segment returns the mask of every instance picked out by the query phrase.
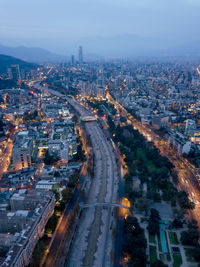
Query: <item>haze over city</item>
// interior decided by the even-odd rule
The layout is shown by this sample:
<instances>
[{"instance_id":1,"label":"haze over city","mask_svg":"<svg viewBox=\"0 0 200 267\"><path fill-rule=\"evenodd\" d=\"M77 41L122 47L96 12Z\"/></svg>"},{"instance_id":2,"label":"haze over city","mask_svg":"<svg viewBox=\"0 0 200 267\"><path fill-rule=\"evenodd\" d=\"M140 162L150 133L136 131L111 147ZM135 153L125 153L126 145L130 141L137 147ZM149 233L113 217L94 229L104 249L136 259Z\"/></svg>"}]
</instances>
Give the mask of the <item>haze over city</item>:
<instances>
[{"instance_id":1,"label":"haze over city","mask_svg":"<svg viewBox=\"0 0 200 267\"><path fill-rule=\"evenodd\" d=\"M200 32L199 28L200 0L36 0L0 0L0 267L200 267L200 261L200 45Z\"/></svg>"},{"instance_id":2,"label":"haze over city","mask_svg":"<svg viewBox=\"0 0 200 267\"><path fill-rule=\"evenodd\" d=\"M39 47L44 48L61 55L68 56L75 53L78 45L83 45L87 55L93 53L101 56L120 57L126 56L176 55L200 54L199 48L200 32L198 20L200 11L200 2L197 0L142 0L138 1L124 0L72 0L68 1L62 0L57 1L53 0L28 0L9 0L7 1L1 1L0 16L0 41L1 45L16 46L22 45L30 47Z\"/></svg>"}]
</instances>

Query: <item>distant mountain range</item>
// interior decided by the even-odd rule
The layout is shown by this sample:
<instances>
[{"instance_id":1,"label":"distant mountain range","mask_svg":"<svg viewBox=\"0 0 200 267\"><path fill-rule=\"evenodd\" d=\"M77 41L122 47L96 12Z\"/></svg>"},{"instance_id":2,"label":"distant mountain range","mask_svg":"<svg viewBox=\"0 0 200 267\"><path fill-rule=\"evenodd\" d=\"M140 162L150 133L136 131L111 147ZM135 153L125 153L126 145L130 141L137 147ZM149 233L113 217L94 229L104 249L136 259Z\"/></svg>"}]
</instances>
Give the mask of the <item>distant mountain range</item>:
<instances>
[{"instance_id":1,"label":"distant mountain range","mask_svg":"<svg viewBox=\"0 0 200 267\"><path fill-rule=\"evenodd\" d=\"M8 69L11 65L20 65L18 66L22 69L28 70L37 68L40 65L33 63L27 62L14 57L0 54L0 73L6 73Z\"/></svg>"},{"instance_id":2,"label":"distant mountain range","mask_svg":"<svg viewBox=\"0 0 200 267\"><path fill-rule=\"evenodd\" d=\"M172 40L168 37L164 37L142 36L131 34L122 34L124 35L108 36L94 36L81 39L79 42L83 46L84 50L88 51L91 53L97 53L103 57L108 58L124 58L147 57L189 57L198 57L200 54L200 48L199 44L198 35L196 41L188 39L182 41L175 38ZM68 46L68 51L70 48ZM85 51L84 54L85 57Z\"/></svg>"},{"instance_id":3,"label":"distant mountain range","mask_svg":"<svg viewBox=\"0 0 200 267\"><path fill-rule=\"evenodd\" d=\"M171 42L166 38L141 37L139 36L127 34L123 35L104 37L98 36L84 39L77 41L77 42L82 44L84 53L84 60L91 60L107 58L123 58L148 57L175 57L200 58L200 50L199 41L194 42L190 40L182 42ZM13 47L8 46L0 45L0 54L2 54L15 57L25 61L37 63L57 63L65 61L71 59L65 57L41 48L31 48L23 46ZM65 45L69 52L74 47L76 47L76 43L69 43L69 42Z\"/></svg>"},{"instance_id":4,"label":"distant mountain range","mask_svg":"<svg viewBox=\"0 0 200 267\"><path fill-rule=\"evenodd\" d=\"M47 50L40 48L29 48L24 46L12 47L1 45L0 46L0 54L2 54L19 58L26 61L38 63L53 62L59 62L63 60L64 58L64 57L53 53Z\"/></svg>"}]
</instances>

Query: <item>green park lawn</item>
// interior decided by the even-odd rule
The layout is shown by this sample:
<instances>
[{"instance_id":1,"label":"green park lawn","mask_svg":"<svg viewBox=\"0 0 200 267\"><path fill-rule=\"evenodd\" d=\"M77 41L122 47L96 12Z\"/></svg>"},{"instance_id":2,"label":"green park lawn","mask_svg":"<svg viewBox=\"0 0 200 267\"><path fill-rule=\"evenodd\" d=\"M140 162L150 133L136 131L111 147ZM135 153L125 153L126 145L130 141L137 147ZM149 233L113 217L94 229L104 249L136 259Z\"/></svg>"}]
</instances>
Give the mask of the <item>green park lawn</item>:
<instances>
[{"instance_id":1,"label":"green park lawn","mask_svg":"<svg viewBox=\"0 0 200 267\"><path fill-rule=\"evenodd\" d=\"M168 232L169 239L171 244L176 245L180 244L179 243L178 238L176 232Z\"/></svg>"},{"instance_id":2,"label":"green park lawn","mask_svg":"<svg viewBox=\"0 0 200 267\"><path fill-rule=\"evenodd\" d=\"M149 248L150 258L150 263L152 264L156 262L157 261L157 257L156 248L155 246L151 246L150 244Z\"/></svg>"},{"instance_id":3,"label":"green park lawn","mask_svg":"<svg viewBox=\"0 0 200 267\"><path fill-rule=\"evenodd\" d=\"M182 257L180 253L173 253L173 267L180 267L182 263Z\"/></svg>"},{"instance_id":4,"label":"green park lawn","mask_svg":"<svg viewBox=\"0 0 200 267\"><path fill-rule=\"evenodd\" d=\"M184 248L186 257L188 262L195 262L195 260L192 255L192 250L194 249L190 248Z\"/></svg>"},{"instance_id":5,"label":"green park lawn","mask_svg":"<svg viewBox=\"0 0 200 267\"><path fill-rule=\"evenodd\" d=\"M158 243L159 251L162 252L162 248L161 241L160 234L158 234Z\"/></svg>"},{"instance_id":6,"label":"green park lawn","mask_svg":"<svg viewBox=\"0 0 200 267\"><path fill-rule=\"evenodd\" d=\"M158 170L152 161L147 158L146 153L144 149L138 148L140 149L137 149L136 155L137 159L141 159L144 163L145 161L146 166L149 168L152 173L157 173Z\"/></svg>"},{"instance_id":7,"label":"green park lawn","mask_svg":"<svg viewBox=\"0 0 200 267\"><path fill-rule=\"evenodd\" d=\"M155 243L155 235L153 235L149 234L149 242L151 243Z\"/></svg>"}]
</instances>

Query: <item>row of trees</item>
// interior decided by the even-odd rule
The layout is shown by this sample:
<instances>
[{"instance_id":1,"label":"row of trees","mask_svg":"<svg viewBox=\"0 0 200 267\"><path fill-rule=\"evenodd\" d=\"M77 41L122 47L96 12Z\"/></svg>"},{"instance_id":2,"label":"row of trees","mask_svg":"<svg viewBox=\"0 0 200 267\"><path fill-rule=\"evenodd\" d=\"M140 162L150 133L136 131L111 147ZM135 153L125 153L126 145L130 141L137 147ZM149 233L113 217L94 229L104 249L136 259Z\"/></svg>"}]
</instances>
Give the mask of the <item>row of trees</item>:
<instances>
[{"instance_id":1,"label":"row of trees","mask_svg":"<svg viewBox=\"0 0 200 267\"><path fill-rule=\"evenodd\" d=\"M94 100L94 101L87 100L87 104L91 106L93 109L97 109L98 110L98 114L100 115L104 115L105 113L105 109L106 109L113 115L117 114L116 113L116 111L114 105L112 103L108 103L108 102L104 100L98 101Z\"/></svg>"},{"instance_id":2,"label":"row of trees","mask_svg":"<svg viewBox=\"0 0 200 267\"><path fill-rule=\"evenodd\" d=\"M149 219L148 230L151 235L155 235L157 234L158 236L160 228L159 226L160 220L161 219L159 213L156 209L151 209L150 217Z\"/></svg>"},{"instance_id":3,"label":"row of trees","mask_svg":"<svg viewBox=\"0 0 200 267\"><path fill-rule=\"evenodd\" d=\"M194 209L194 203L189 200L188 195L185 191L178 191L175 185L178 183L178 176L174 169L173 164L165 157L161 156L158 149L151 143L146 141L146 140L138 131L133 129L132 126L125 126L123 127L119 125L116 127L110 115L108 118L108 123L115 142L118 144L120 151L124 156L124 160L128 168L128 172L124 177L126 193L131 202L135 203L135 207L143 211L147 214L149 205L149 199L156 201L161 201L162 198L165 201L171 201L171 204L175 207L177 202L182 209ZM148 226L149 233L153 235L159 234L160 226L159 228L160 217L158 211L152 208L151 211ZM132 189L133 176L138 176L142 183L147 183L148 190L147 193L147 198L143 198L142 192L134 191ZM130 235L126 236L125 241L128 244L122 250L130 254L132 263L135 261L135 255L128 246L132 246L136 237L132 235L132 241L130 237L132 233L131 228L127 228L125 230L130 229ZM192 229L182 234L182 239L189 244L190 240L189 236L191 235L191 241L196 242L198 235L196 230ZM179 217L174 219L173 226L176 227L182 227L182 221ZM166 266L162 262L158 261L152 266ZM143 265L145 263L141 261Z\"/></svg>"},{"instance_id":4,"label":"row of trees","mask_svg":"<svg viewBox=\"0 0 200 267\"><path fill-rule=\"evenodd\" d=\"M69 175L68 187L64 189L61 193L62 193L62 198L60 201L59 195L56 190L54 192L56 199L56 201L60 203L56 205L56 206L53 214L48 221L45 227L45 231L43 237L39 239L34 250L32 260L29 266L29 267L38 266L39 266L44 256L45 252L49 245L50 239L51 238L47 235L53 234L56 228L59 219L58 214L59 212L59 214L64 211L66 205L74 195L73 190L79 181L79 175L76 173ZM67 231L69 232L73 225L78 209L76 206L70 215L69 220L67 227L68 227Z\"/></svg>"},{"instance_id":5,"label":"row of trees","mask_svg":"<svg viewBox=\"0 0 200 267\"><path fill-rule=\"evenodd\" d=\"M198 241L200 237L199 233L198 228L197 222L194 220L189 223L188 224L188 228L187 230L182 232L181 235L181 242L185 245L191 246L195 246L197 247L199 243Z\"/></svg>"},{"instance_id":6,"label":"row of trees","mask_svg":"<svg viewBox=\"0 0 200 267\"><path fill-rule=\"evenodd\" d=\"M146 250L147 246L147 242L144 235L144 231L140 226L138 222L137 218L136 218L132 216L128 216L123 222L124 239L123 240L123 250L124 258L125 256L128 260L128 261L127 265L131 267L131 266L135 266L140 267L146 266L147 262ZM151 209L151 218L152 222L157 223L160 217L159 218L159 214L155 209ZM162 261L158 260L153 264L150 266L154 267L168 267Z\"/></svg>"},{"instance_id":7,"label":"row of trees","mask_svg":"<svg viewBox=\"0 0 200 267\"><path fill-rule=\"evenodd\" d=\"M79 143L77 147L77 152L73 157L73 161L81 161L81 162L85 161L86 157L85 156L85 150L84 152L82 143Z\"/></svg>"},{"instance_id":8,"label":"row of trees","mask_svg":"<svg viewBox=\"0 0 200 267\"><path fill-rule=\"evenodd\" d=\"M128 216L125 220L124 218L123 227L124 234L123 245L123 251L124 255L128 255L128 259L129 257L130 259L128 263L128 266L136 266L141 267L145 266L147 261L146 252L147 243L145 238L143 229L140 226L137 220L137 218L130 216Z\"/></svg>"},{"instance_id":9,"label":"row of trees","mask_svg":"<svg viewBox=\"0 0 200 267\"><path fill-rule=\"evenodd\" d=\"M181 235L181 241L183 245L191 246L195 247L189 251L191 251L190 253L193 258L198 262L200 262L200 249L199 240L200 236L197 223L195 220L192 221L188 223L188 228L187 230L182 232Z\"/></svg>"},{"instance_id":10,"label":"row of trees","mask_svg":"<svg viewBox=\"0 0 200 267\"><path fill-rule=\"evenodd\" d=\"M171 201L172 206L176 206L176 203L178 203L182 209L194 209L194 203L189 200L188 195L185 191L178 192L177 188L173 185L178 183L178 178L177 174L174 170L174 166L167 158L160 155L159 150L152 144L154 143L147 142L143 135L142 135L130 125L122 127L119 125L116 127L111 117L109 115L108 119L108 123L115 142L119 144L119 148L122 154L125 155L124 161L128 167L128 174L123 178L125 179L126 191L128 197L135 201L135 197L132 193L132 176L138 175L142 183L147 183L148 189L147 198L151 199L154 201L161 201L162 198L165 201ZM162 192L162 195L159 193ZM172 184L171 179L173 182Z\"/></svg>"}]
</instances>

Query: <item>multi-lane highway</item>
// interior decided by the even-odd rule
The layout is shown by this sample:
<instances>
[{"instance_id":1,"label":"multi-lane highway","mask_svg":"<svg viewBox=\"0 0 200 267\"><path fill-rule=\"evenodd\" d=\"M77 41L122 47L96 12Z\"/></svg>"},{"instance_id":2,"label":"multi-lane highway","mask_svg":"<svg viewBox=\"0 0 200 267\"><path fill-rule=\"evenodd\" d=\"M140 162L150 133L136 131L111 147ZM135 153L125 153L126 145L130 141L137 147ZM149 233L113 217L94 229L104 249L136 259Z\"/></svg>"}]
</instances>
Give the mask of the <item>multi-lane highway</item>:
<instances>
[{"instance_id":1,"label":"multi-lane highway","mask_svg":"<svg viewBox=\"0 0 200 267\"><path fill-rule=\"evenodd\" d=\"M93 205L89 205L88 209L84 209L78 230L74 241L72 245L71 254L68 262L66 262L66 266L112 266L113 239L112 234L113 226L115 221L114 216L113 207L109 205L106 207ZM119 181L115 156L111 143L106 137L96 121L91 122L85 122L85 127L86 131L90 137L94 155L94 174L87 199L87 203L116 203L117 199L118 183ZM70 102L82 117L90 115L90 112L83 107L75 103Z\"/></svg>"},{"instance_id":2,"label":"multi-lane highway","mask_svg":"<svg viewBox=\"0 0 200 267\"><path fill-rule=\"evenodd\" d=\"M67 260L66 258L65 266L85 266L89 267L96 266L102 267L104 266L108 267L113 265L114 240L113 239L113 228L116 222L114 216L114 208L112 205L102 206L96 205L96 203L117 203L119 179L115 155L111 142L105 136L97 121L88 121L84 122L86 131L90 138L94 157L94 176L91 181L91 183L87 192L87 203L94 203L94 205L88 205L88 207L83 209L82 214L74 240L71 246L71 253ZM78 104L72 99L68 97L68 102L71 104L81 117L85 117L93 115L89 111L82 106ZM65 97L59 93L44 87L39 86L39 84L35 83L35 87L40 90L46 91L59 97ZM58 233L62 233L62 229L58 229ZM52 252L52 256L57 254Z\"/></svg>"}]
</instances>

